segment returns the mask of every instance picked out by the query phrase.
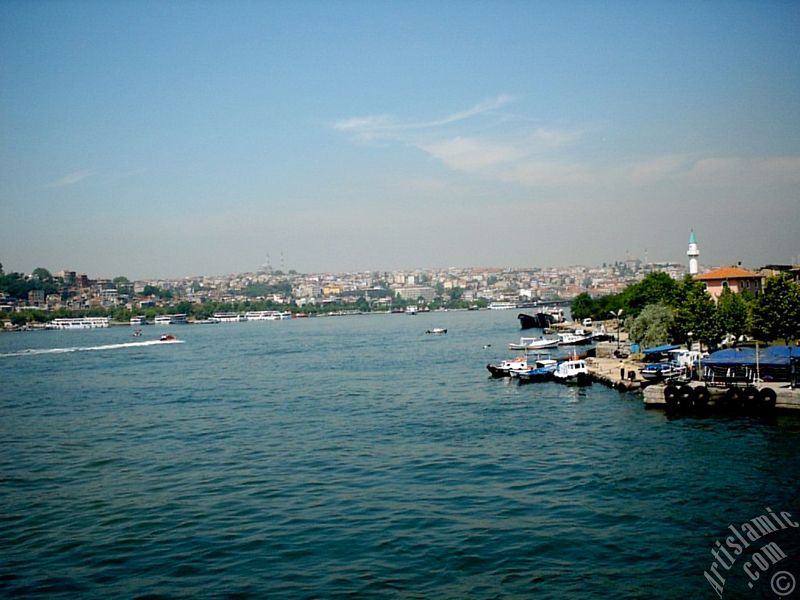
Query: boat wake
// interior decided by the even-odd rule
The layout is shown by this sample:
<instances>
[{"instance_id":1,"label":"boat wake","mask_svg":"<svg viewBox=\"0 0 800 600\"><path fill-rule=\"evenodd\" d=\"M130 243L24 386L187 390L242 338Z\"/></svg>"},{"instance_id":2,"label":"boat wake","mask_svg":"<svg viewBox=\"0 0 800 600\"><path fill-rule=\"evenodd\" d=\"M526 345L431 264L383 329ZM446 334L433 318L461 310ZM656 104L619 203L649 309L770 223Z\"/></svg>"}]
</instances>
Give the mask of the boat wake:
<instances>
[{"instance_id":1,"label":"boat wake","mask_svg":"<svg viewBox=\"0 0 800 600\"><path fill-rule=\"evenodd\" d=\"M83 352L113 350L129 348L156 346L171 344L183 343L183 340L148 340L150 341L131 342L84 347L51 348L47 349L28 349L5 353L0 354L0 358L37 355L48 354L58 354L76 352Z\"/></svg>"}]
</instances>

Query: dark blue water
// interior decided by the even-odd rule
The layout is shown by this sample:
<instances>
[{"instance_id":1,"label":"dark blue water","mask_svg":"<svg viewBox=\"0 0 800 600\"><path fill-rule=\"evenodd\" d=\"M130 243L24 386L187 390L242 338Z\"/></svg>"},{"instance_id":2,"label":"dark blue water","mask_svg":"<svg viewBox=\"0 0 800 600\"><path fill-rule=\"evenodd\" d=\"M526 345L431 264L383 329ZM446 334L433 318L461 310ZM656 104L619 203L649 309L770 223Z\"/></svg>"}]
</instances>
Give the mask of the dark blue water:
<instances>
[{"instance_id":1,"label":"dark blue water","mask_svg":"<svg viewBox=\"0 0 800 600\"><path fill-rule=\"evenodd\" d=\"M748 521L770 508L800 517L800 417L672 418L643 408L640 395L623 395L597 385L583 390L547 383L523 386L489 378L484 364L508 356L504 346L520 337L515 313L502 311L363 316L173 328L184 344L116 346L134 341L128 328L89 331L0 334L0 590L5 596L79 597L450 598L717 598L702 574L711 566L713 541L725 538L728 525ZM725 598L766 594L764 579L751 591L738 564L729 574ZM780 538L800 563L796 529ZM425 336L430 327L447 327L447 336ZM161 330L148 326L143 339L155 339Z\"/></svg>"}]
</instances>

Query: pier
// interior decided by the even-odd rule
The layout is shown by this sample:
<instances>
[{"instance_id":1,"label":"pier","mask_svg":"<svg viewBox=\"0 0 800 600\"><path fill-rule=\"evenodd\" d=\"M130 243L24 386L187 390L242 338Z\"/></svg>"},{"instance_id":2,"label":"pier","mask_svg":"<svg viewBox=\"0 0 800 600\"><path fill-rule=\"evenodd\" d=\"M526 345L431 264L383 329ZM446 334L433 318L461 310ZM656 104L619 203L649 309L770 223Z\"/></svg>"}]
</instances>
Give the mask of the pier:
<instances>
[{"instance_id":1,"label":"pier","mask_svg":"<svg viewBox=\"0 0 800 600\"><path fill-rule=\"evenodd\" d=\"M662 383L650 385L644 389L643 400L646 408L675 408L683 410L705 408L715 411L749 411L762 409L785 412L800 410L800 388L792 388L789 382L758 383L750 386L740 387L708 386L705 382L692 381L681 385ZM774 398L774 406L764 406L765 398ZM677 388L677 396L669 397L670 393L674 394Z\"/></svg>"},{"instance_id":2,"label":"pier","mask_svg":"<svg viewBox=\"0 0 800 600\"><path fill-rule=\"evenodd\" d=\"M800 411L800 388L793 388L789 382L778 382L758 383L746 386L711 386L705 382L695 381L684 383L651 383L642 379L639 373L641 363L637 361L606 358L588 358L587 363L592 381L623 392L642 392L643 402L646 408L655 408L685 410L705 409L715 412L749 412L763 410L774 410L780 412ZM625 379L620 378L620 362L625 371ZM667 398L669 386L671 397ZM771 404L770 398L774 398L774 405Z\"/></svg>"}]
</instances>

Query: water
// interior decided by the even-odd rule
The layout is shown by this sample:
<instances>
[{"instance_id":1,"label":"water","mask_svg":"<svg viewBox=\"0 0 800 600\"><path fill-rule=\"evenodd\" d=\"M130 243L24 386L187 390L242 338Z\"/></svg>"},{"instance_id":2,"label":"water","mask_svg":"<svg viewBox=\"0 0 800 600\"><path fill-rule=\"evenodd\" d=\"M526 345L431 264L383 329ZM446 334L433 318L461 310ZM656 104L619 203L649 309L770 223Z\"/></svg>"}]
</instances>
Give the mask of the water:
<instances>
[{"instance_id":1,"label":"water","mask_svg":"<svg viewBox=\"0 0 800 600\"><path fill-rule=\"evenodd\" d=\"M676 418L643 408L640 396L621 394L596 385L586 389L491 380L484 366L506 356L505 345L519 337L515 313L490 311L364 316L172 328L183 344L150 344L163 330L148 326L136 340L128 328L0 335L0 593L8 596L47 597L472 598L717 598L702 574L711 567L714 540L725 540L728 525L746 522L770 508L800 517L799 417L783 415L762 421L746 417ZM770 597L767 575L750 591L741 568L744 557L726 574L725 597ZM792 561L800 557L797 529L772 534ZM447 336L424 335L431 327L447 327Z\"/></svg>"}]
</instances>

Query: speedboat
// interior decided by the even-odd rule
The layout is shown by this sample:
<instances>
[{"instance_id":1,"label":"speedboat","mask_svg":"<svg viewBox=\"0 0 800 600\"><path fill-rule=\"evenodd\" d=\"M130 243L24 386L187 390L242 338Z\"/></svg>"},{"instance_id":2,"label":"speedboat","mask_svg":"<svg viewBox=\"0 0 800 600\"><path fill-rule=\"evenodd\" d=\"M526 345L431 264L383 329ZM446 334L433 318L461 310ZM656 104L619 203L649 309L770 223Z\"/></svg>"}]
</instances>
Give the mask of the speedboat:
<instances>
[{"instance_id":1,"label":"speedboat","mask_svg":"<svg viewBox=\"0 0 800 600\"><path fill-rule=\"evenodd\" d=\"M160 339L161 342L170 342L177 341L177 338L173 335L167 334L161 336Z\"/></svg>"},{"instance_id":2,"label":"speedboat","mask_svg":"<svg viewBox=\"0 0 800 600\"><path fill-rule=\"evenodd\" d=\"M432 334L436 335L447 334L447 329L443 328L434 328L429 330L428 331L427 329L426 334Z\"/></svg>"},{"instance_id":3,"label":"speedboat","mask_svg":"<svg viewBox=\"0 0 800 600\"><path fill-rule=\"evenodd\" d=\"M142 335L142 330L140 329L138 329L133 332L133 337L141 337Z\"/></svg>"},{"instance_id":4,"label":"speedboat","mask_svg":"<svg viewBox=\"0 0 800 600\"><path fill-rule=\"evenodd\" d=\"M509 343L509 349L514 350L535 350L554 347L558 346L559 342L559 338L531 337L521 337L519 343Z\"/></svg>"},{"instance_id":5,"label":"speedboat","mask_svg":"<svg viewBox=\"0 0 800 600\"><path fill-rule=\"evenodd\" d=\"M591 383L589 372L586 363L583 359L574 359L560 362L553 373L555 380L564 383L574 383L580 385L586 385Z\"/></svg>"}]
</instances>

